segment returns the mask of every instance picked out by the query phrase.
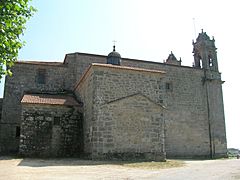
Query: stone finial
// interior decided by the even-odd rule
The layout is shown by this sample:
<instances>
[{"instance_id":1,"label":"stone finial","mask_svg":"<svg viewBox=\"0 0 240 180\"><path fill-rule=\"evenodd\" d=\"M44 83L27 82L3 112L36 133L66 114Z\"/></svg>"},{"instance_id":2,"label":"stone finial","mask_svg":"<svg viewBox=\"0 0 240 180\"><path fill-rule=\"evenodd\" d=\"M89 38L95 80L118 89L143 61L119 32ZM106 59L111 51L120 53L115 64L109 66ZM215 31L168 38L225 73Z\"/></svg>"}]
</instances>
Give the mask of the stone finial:
<instances>
[{"instance_id":1,"label":"stone finial","mask_svg":"<svg viewBox=\"0 0 240 180\"><path fill-rule=\"evenodd\" d=\"M181 65L181 57L179 62L175 56L172 51L171 52L165 62L167 64L180 65Z\"/></svg>"}]
</instances>

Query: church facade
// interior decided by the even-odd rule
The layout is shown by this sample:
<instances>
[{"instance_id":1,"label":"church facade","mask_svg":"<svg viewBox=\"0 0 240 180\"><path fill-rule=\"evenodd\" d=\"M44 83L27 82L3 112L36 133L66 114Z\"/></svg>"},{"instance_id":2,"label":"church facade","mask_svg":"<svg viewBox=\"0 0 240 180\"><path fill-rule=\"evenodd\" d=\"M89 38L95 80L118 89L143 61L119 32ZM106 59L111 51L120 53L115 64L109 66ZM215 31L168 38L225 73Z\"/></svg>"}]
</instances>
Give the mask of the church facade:
<instances>
[{"instance_id":1,"label":"church facade","mask_svg":"<svg viewBox=\"0 0 240 180\"><path fill-rule=\"evenodd\" d=\"M178 157L191 158L204 157L209 158L226 157L227 151L222 86L221 74L218 69L218 64L214 39L210 39L205 32L201 32L194 43L193 41L194 67L181 66L181 59L177 60L172 52L164 63L153 62L123 58L114 50L108 56L80 53L67 54L63 63L55 62L35 62L31 61L17 62L12 69L13 77L7 77L5 83L4 96L2 104L2 114L0 126L0 153L19 153L25 156L53 157L60 156L64 157L85 155L94 159L116 159L140 158L150 160L163 160L167 157Z\"/></svg>"}]
</instances>

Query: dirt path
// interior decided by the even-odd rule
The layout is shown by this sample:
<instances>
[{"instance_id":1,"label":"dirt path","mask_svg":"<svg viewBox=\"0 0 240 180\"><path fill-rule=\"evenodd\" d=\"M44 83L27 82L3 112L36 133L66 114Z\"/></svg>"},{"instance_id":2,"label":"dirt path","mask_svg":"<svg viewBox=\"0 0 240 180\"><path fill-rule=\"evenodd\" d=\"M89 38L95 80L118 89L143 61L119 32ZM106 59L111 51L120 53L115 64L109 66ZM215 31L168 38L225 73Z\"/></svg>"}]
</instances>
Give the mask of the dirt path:
<instances>
[{"instance_id":1,"label":"dirt path","mask_svg":"<svg viewBox=\"0 0 240 180\"><path fill-rule=\"evenodd\" d=\"M158 179L179 180L186 180L184 179L191 180L207 180L205 179L214 180L223 180L240 179L240 160L234 159L231 159L227 160L216 160L194 161L186 161L187 165L186 166L181 168L167 169L162 170L158 173L148 178L151 179Z\"/></svg>"},{"instance_id":2,"label":"dirt path","mask_svg":"<svg viewBox=\"0 0 240 180\"><path fill-rule=\"evenodd\" d=\"M83 180L85 179L96 180L94 179L112 180L125 179L123 180L142 179L158 179L187 180L192 179L196 180L215 179L223 180L234 179L240 179L240 160L235 159L227 160L216 160L194 161L185 161L187 166L177 168L154 170L134 168L128 168L118 165L111 165L98 162L85 161L76 159L62 159L52 160L30 159L15 159L5 157L0 159L0 180L51 180L55 179L60 180L72 180L79 179Z\"/></svg>"}]
</instances>

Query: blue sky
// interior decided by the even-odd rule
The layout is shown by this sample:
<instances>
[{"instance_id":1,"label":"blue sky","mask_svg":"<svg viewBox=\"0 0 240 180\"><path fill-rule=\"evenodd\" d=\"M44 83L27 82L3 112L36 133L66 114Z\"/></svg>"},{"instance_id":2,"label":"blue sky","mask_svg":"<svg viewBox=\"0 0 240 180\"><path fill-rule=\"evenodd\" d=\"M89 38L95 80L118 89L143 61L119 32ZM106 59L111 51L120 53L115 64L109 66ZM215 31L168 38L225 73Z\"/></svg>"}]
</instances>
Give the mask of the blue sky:
<instances>
[{"instance_id":1,"label":"blue sky","mask_svg":"<svg viewBox=\"0 0 240 180\"><path fill-rule=\"evenodd\" d=\"M80 52L107 55L112 50L113 40L116 40L116 48L122 57L162 62L172 50L176 57L181 57L184 65L191 66L193 61L192 50L192 41L201 30L203 28L210 37L214 35L218 52L218 56L219 68L222 73L222 78L225 82L223 87L228 146L240 148L240 117L237 103L240 98L240 89L238 77L240 62L238 57L240 37L240 28L238 16L240 18L239 3L237 0L223 0L219 1L215 0L170 0L166 1L156 0L53 0L33 0L31 4L39 10L27 24L27 28L23 38L26 42L25 47L21 49L18 60L63 61L65 54L75 52ZM3 82L0 88L0 93L3 94Z\"/></svg>"}]
</instances>

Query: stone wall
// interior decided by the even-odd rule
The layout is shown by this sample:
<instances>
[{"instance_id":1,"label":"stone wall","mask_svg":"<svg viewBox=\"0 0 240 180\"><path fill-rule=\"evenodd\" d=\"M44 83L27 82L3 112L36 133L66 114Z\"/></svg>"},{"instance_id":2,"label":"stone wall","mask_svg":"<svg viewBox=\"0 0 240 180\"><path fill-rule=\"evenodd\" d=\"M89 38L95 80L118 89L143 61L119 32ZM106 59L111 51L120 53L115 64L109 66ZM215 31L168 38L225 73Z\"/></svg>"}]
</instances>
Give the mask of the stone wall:
<instances>
[{"instance_id":1,"label":"stone wall","mask_svg":"<svg viewBox=\"0 0 240 180\"><path fill-rule=\"evenodd\" d=\"M148 97L155 102L164 104L168 110L165 115L166 131L166 151L168 157L175 157L173 156L184 157L209 156L210 153L209 146L210 145L206 103L206 97L203 85L202 84L202 78L203 74L201 70L190 68L180 68L176 66L171 66L162 64L138 62L136 66L151 69L157 69L166 71L166 75L165 78L158 77L158 79L151 76L144 76L141 74L135 75L122 70L121 73L113 73L109 68L102 71L96 72L96 79L100 79L102 81L94 82L96 94L95 97L95 107L98 103L102 104L139 92ZM170 83L171 85L170 89L166 89L166 83Z\"/></svg>"},{"instance_id":2,"label":"stone wall","mask_svg":"<svg viewBox=\"0 0 240 180\"><path fill-rule=\"evenodd\" d=\"M80 102L83 102L83 114L84 120L83 124L84 134L84 152L87 154L91 154L92 152L92 139L93 127L92 123L94 122L93 119L94 114L93 113L93 105L94 103L93 98L94 96L93 95L95 90L93 84L93 80L92 71L93 70L89 69L88 73L82 78L80 84L76 87L75 92L76 97L77 97Z\"/></svg>"},{"instance_id":3,"label":"stone wall","mask_svg":"<svg viewBox=\"0 0 240 180\"><path fill-rule=\"evenodd\" d=\"M204 76L204 70L190 67L182 66L168 65L163 63L151 62L129 59L122 59L122 65L125 66L136 67L149 69L162 70L166 72L166 76L163 81L162 85L160 87L163 91L161 99L168 110L166 114L166 151L168 157L210 157L213 150L210 148L212 139L209 128L209 123L213 123L211 127L217 129L219 135L215 137L213 144L216 144L215 149L216 153L220 150L222 154L226 154L226 138L224 114L222 94L220 93L214 99L213 103L215 107L211 112L217 114L211 122L209 121L207 103L207 98L206 87L203 83ZM92 62L97 62L104 63L106 59L102 56L85 55L78 54L76 60L78 64L84 63L86 67L88 65L84 58ZM213 87L218 92L222 92L221 84ZM219 71L214 73L221 79ZM84 69L79 69L79 72L84 72ZM167 84L170 84L170 89L167 89ZM214 95L214 90L210 93ZM123 92L128 90L124 88ZM106 92L110 91L109 88Z\"/></svg>"},{"instance_id":4,"label":"stone wall","mask_svg":"<svg viewBox=\"0 0 240 180\"><path fill-rule=\"evenodd\" d=\"M224 117L224 113L222 89L221 87L223 82L221 80L220 74L217 73L212 71L207 71L206 74L204 81L204 86L206 87L206 91L208 98L207 105L209 110L208 114L210 126L210 132L209 132L211 136L211 145L212 157L215 158L221 157L225 157L227 156L226 151L227 147L226 138L226 133Z\"/></svg>"},{"instance_id":5,"label":"stone wall","mask_svg":"<svg viewBox=\"0 0 240 180\"><path fill-rule=\"evenodd\" d=\"M136 85L136 83L132 81L132 88L125 87L125 80L128 78L126 74L124 81L118 80L117 75L114 79L118 84L112 88L115 90L122 88L120 93L111 98L109 93L113 89L107 88L108 84L103 81L104 85L98 84L93 86L93 82L94 78L90 76L88 81L92 83L85 84L81 90L77 90L76 93L82 99L86 105L85 113L86 121L85 143L89 145L84 148L88 152L92 147L90 141L93 130L91 127L92 119L96 119L93 109L95 109L93 102L106 102L122 97L128 92L131 94L137 93L138 89L145 95L155 102L158 101L166 106L167 110L165 114L166 128L166 151L168 157L182 157L211 156L211 146L215 153L222 154L226 153L226 136L221 84L217 83L214 85L213 81L209 82L211 88L207 91L203 81L205 75L203 70L189 67L169 65L160 63L122 58L122 65L150 69L162 70L166 72L165 78L161 81L161 85L157 84L160 93L153 92L152 94L143 91L150 85L152 81L144 82L140 85ZM13 69L13 77L7 77L6 80L3 104L3 117L1 121L0 134L1 151L17 151L19 140L15 138L16 130L16 126L19 126L20 118L20 101L24 91L40 90L59 91L63 89L72 90L91 63L95 62L102 63L106 63L106 56L95 55L79 53L67 54L63 65L54 66L46 65L24 64L16 64ZM35 81L36 71L39 68L46 68L50 79L47 84L43 86L36 85ZM96 88L97 85L104 89L106 99L101 99ZM211 98L211 106L214 107L211 111L212 114L210 118L207 99ZM102 76L100 71L99 81L107 76L107 72L102 72L106 75ZM210 132L214 132L218 135L212 140ZM221 78L219 72L213 72L218 76ZM95 99L91 99L93 94L96 94ZM209 93L215 96L210 98Z\"/></svg>"},{"instance_id":6,"label":"stone wall","mask_svg":"<svg viewBox=\"0 0 240 180\"><path fill-rule=\"evenodd\" d=\"M128 66L145 68L149 69L164 70L166 73L165 84L168 83L172 86L168 90L165 85L163 88L166 93L165 104L168 110L166 114L166 147L167 157L210 157L218 154L222 157L226 156L227 148L224 113L221 80L221 74L215 71L211 71L211 76L215 77L221 83L216 83L213 81L209 81L211 91L209 91L203 81L206 77L203 69L198 69L190 67L168 65L160 63L141 61L131 60L125 59L122 64ZM208 108L208 100L212 101L210 105L211 109ZM216 131L216 135L210 135L211 131ZM209 117L209 113L214 114L212 117Z\"/></svg>"},{"instance_id":7,"label":"stone wall","mask_svg":"<svg viewBox=\"0 0 240 180\"><path fill-rule=\"evenodd\" d=\"M136 94L102 105L99 110L96 124L97 128L93 135L94 137L94 153L93 155L97 158L115 158L126 159L132 158L136 159L141 158L147 160L151 160L160 161L165 160L165 149L164 122L164 109L159 105L153 102L146 97L141 94Z\"/></svg>"},{"instance_id":8,"label":"stone wall","mask_svg":"<svg viewBox=\"0 0 240 180\"><path fill-rule=\"evenodd\" d=\"M60 64L55 65L41 64L18 63L12 68L13 76L7 76L5 82L4 95L2 112L2 116L0 130L0 136L1 152L17 152L18 150L19 139L15 137L16 135L16 127L20 126L21 114L21 100L25 92L55 92L53 91L62 92L64 89L65 81L66 67ZM46 84L41 84L37 83L37 73L39 69L46 69Z\"/></svg>"},{"instance_id":9,"label":"stone wall","mask_svg":"<svg viewBox=\"0 0 240 180\"><path fill-rule=\"evenodd\" d=\"M81 95L82 99L81 100L88 104L84 104L84 119L88 125L84 126L87 140L85 147L89 144L91 149L92 158L108 159L121 158L142 158L150 160L165 160L164 135L164 128L163 107L160 105L164 97L163 93L159 86L162 86L163 73L139 72L139 71L101 67L93 65L88 71L85 78L80 83L76 89L76 93ZM90 93L93 99L88 96L90 88L91 89ZM91 111L90 115L85 113Z\"/></svg>"},{"instance_id":10,"label":"stone wall","mask_svg":"<svg viewBox=\"0 0 240 180\"><path fill-rule=\"evenodd\" d=\"M66 157L79 156L83 151L83 138L82 115L78 110L73 107L58 106L48 105L42 105L24 104L22 108L22 118L20 138L19 153L24 156L28 156L33 157L33 156L42 157Z\"/></svg>"},{"instance_id":11,"label":"stone wall","mask_svg":"<svg viewBox=\"0 0 240 180\"><path fill-rule=\"evenodd\" d=\"M72 85L76 85L75 82L79 81L79 80L81 77L85 72L88 67L93 63L107 63L106 56L96 55L92 55L81 53L72 53L74 54L70 54L66 55L66 57L64 61L65 64L67 64L68 68L69 69L74 73L75 79L75 80Z\"/></svg>"}]
</instances>

